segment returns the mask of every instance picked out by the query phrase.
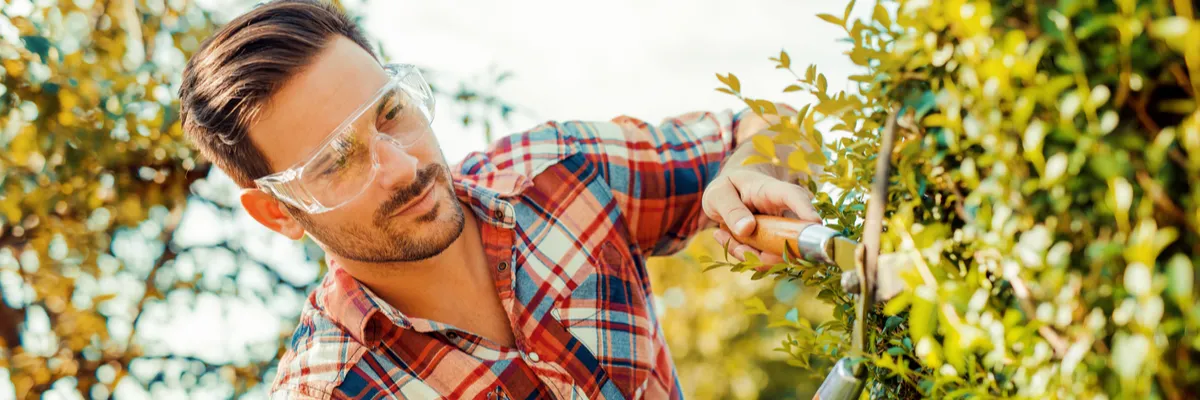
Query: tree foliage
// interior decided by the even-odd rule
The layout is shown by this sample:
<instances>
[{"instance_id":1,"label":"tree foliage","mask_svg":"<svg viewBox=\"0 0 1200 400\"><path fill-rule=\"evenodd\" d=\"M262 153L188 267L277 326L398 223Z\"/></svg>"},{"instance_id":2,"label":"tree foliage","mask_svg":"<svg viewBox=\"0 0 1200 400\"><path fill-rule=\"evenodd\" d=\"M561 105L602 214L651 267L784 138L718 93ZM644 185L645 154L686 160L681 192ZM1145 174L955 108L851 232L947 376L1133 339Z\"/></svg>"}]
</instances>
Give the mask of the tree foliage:
<instances>
[{"instance_id":1,"label":"tree foliage","mask_svg":"<svg viewBox=\"0 0 1200 400\"><path fill-rule=\"evenodd\" d=\"M855 298L841 290L838 269L798 262L755 273L757 277L804 281L834 308L836 320L820 324L792 323L779 347L800 365L854 355L868 364L870 398L952 397L1087 398L1183 398L1200 388L1200 376L1193 363L1200 354L1200 309L1195 307L1195 267L1200 250L1200 186L1191 184L1200 180L1200 29L1194 4L1186 0L1016 2L975 0L921 1L879 1L868 18L851 19L849 14L816 16L845 30L846 55L861 69L850 90L835 91L816 67L794 68L786 51L771 60L796 78L783 91L809 94L817 100L774 127L775 143L798 148L786 161L764 152L759 159L809 173L805 180L828 224L857 239L861 234L865 200L877 157L889 157L892 166L881 250L913 266L905 278L908 290L869 313L867 354L848 354ZM773 103L742 95L736 75L719 76L725 90L765 114L776 114ZM878 154L880 130L889 114L898 116L897 144L892 154ZM753 262L708 264L752 271Z\"/></svg>"}]
</instances>

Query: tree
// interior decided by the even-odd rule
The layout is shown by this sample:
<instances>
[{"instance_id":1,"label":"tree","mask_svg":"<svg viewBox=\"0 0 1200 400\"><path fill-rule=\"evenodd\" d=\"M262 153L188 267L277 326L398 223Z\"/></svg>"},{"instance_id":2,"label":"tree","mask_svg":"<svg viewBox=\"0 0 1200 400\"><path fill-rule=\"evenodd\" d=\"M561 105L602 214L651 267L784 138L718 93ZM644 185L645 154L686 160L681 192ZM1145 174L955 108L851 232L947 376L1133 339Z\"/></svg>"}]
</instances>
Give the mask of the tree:
<instances>
[{"instance_id":1,"label":"tree","mask_svg":"<svg viewBox=\"0 0 1200 400\"><path fill-rule=\"evenodd\" d=\"M273 364L293 326L303 298L323 269L321 252L313 245L274 244L273 252L296 251L305 270L282 268L271 252L255 251L261 233L232 227L244 213L231 200L232 183L203 159L184 141L178 118L177 87L185 61L222 22L188 0L93 0L4 6L0 11L0 301L0 370L7 369L19 398L37 398L53 388L103 399L129 385L130 392L148 391L153 398L171 392L231 397L262 390L261 380L273 378ZM168 339L200 328L177 316L214 304L223 313L243 312L240 318L263 317L256 324L266 330L253 340L218 342L228 348L216 353L179 350ZM508 115L512 106L467 84L454 91L438 90L439 96L466 106L485 100L485 107L468 108L464 123L477 113ZM247 317L246 308L261 311Z\"/></svg>"},{"instance_id":2,"label":"tree","mask_svg":"<svg viewBox=\"0 0 1200 400\"><path fill-rule=\"evenodd\" d=\"M814 326L805 321L789 325L780 349L802 366L813 360L831 361L848 354L868 363L870 398L954 397L1085 398L1183 398L1200 388L1200 376L1193 369L1200 347L1194 268L1200 249L1200 186L1192 184L1200 179L1200 46L1200 28L1192 1L1105 1L1013 2L962 0L926 2L878 1L870 18L851 20L849 14L817 16L846 30L847 56L865 72L851 77L855 90L831 91L824 76L811 65L783 90L814 95L816 101L775 127L775 143L799 149L784 161L765 150L757 161L789 166L812 176L804 181L817 194L817 205L830 226L856 238L862 233L865 197L877 157L888 157L892 166L881 250L913 266L905 279L908 290L869 313L867 354L849 354L848 337L854 298L841 288L838 269L799 261L757 274L821 287L821 297L834 307L835 321ZM742 95L736 76L721 74L722 88L767 115L776 113L772 103ZM878 155L880 133L888 116L898 117L895 152ZM709 262L713 266L753 271L754 262ZM780 68L794 72L786 51L771 59Z\"/></svg>"}]
</instances>

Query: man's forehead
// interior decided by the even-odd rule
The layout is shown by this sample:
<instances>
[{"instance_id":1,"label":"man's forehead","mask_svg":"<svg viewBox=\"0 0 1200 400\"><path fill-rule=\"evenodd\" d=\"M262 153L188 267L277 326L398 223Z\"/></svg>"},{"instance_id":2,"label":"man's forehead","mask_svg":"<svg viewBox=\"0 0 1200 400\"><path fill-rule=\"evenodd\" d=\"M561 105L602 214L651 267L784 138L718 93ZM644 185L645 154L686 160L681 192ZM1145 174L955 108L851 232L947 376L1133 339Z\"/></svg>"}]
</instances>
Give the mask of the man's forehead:
<instances>
[{"instance_id":1,"label":"man's forehead","mask_svg":"<svg viewBox=\"0 0 1200 400\"><path fill-rule=\"evenodd\" d=\"M313 61L285 83L268 101L258 119L250 128L250 138L266 157L274 172L289 168L309 155L325 140L332 131L356 110L370 100L387 81L386 73L373 57L352 41L340 37L331 41Z\"/></svg>"}]
</instances>

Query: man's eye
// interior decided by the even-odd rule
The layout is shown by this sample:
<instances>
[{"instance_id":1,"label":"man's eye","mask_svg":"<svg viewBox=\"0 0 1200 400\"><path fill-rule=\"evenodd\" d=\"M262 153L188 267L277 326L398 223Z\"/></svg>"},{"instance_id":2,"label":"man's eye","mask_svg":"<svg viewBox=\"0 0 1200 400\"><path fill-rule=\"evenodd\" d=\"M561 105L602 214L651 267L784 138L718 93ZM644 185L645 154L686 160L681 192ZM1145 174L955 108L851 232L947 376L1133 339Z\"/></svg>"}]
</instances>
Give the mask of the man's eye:
<instances>
[{"instance_id":1,"label":"man's eye","mask_svg":"<svg viewBox=\"0 0 1200 400\"><path fill-rule=\"evenodd\" d=\"M381 123L393 120L398 116L404 105L396 91L391 91L381 100L375 114L378 115Z\"/></svg>"}]
</instances>

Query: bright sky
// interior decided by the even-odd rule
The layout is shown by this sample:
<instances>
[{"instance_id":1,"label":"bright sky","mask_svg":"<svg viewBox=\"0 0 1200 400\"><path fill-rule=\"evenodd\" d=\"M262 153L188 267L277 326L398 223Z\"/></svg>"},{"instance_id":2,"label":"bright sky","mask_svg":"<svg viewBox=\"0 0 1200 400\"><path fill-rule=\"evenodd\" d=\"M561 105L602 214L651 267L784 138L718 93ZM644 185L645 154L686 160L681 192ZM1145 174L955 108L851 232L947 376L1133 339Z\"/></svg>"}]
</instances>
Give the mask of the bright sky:
<instances>
[{"instance_id":1,"label":"bright sky","mask_svg":"<svg viewBox=\"0 0 1200 400\"><path fill-rule=\"evenodd\" d=\"M835 89L844 86L852 65L842 53L849 45L833 41L846 35L838 28L815 17L820 12L842 15L845 1L752 0L748 1L693 0L685 3L662 0L621 0L598 2L535 0L504 2L464 0L420 1L374 1L366 24L370 33L383 41L385 49L397 61L429 66L441 72L468 78L493 65L516 75L498 88L501 97L531 112L514 119L509 131L519 131L547 119L606 120L624 114L656 123L670 115L696 110L740 109L743 105L735 97L713 90L720 85L714 74L731 72L739 76L745 95L801 104L806 99L780 93L792 77L767 60L786 49L801 74L808 63L817 63ZM452 110L443 108L436 125L448 158L453 161L483 145L481 136L470 136L450 120ZM874 4L863 2L855 10L856 16ZM466 135L471 140L445 140Z\"/></svg>"},{"instance_id":2,"label":"bright sky","mask_svg":"<svg viewBox=\"0 0 1200 400\"><path fill-rule=\"evenodd\" d=\"M802 105L808 99L780 93L792 78L767 59L786 49L800 74L809 63L816 63L834 89L844 87L852 70L844 51L849 45L834 41L846 35L839 29L814 17L820 12L841 15L845 1L750 0L744 1L693 0L686 2L662 0L618 0L602 2L536 0L500 2L481 0L400 1L372 0L365 10L367 30L372 37L380 39L393 60L429 67L446 84L484 74L491 66L515 75L499 87L498 95L521 109L511 125L499 125L497 136L522 130L549 119L606 120L624 114L656 123L669 116L695 110L741 109L743 105L735 97L713 90L720 84L714 74L731 72L739 76L745 95ZM217 361L235 361L246 357L238 352L244 344L270 339L276 334L274 325L246 322L272 320L271 308L294 308L302 299L286 298L267 304L202 296L184 301L184 310L154 309L147 313L176 315L178 323L140 332L153 340L166 340L169 352ZM176 240L189 244L215 243L230 235L241 235L252 257L286 265L280 272L297 281L311 280L316 271L296 245L256 224L241 211L236 217L236 232L222 232L210 207L190 207ZM434 126L450 163L485 145L478 130L465 130L455 119L461 111L448 102L441 102ZM179 260L179 270L202 270L215 276L239 268L239 285L255 285L256 268L216 254L203 260ZM116 391L116 399L181 398L185 393L168 391L148 393L135 385L122 384ZM240 14L254 3L243 0L200 0L199 4ZM230 199L229 182L217 177L209 189L220 193L214 197ZM0 397L12 392L5 371L0 370ZM207 393L191 393L196 398L223 398L223 389ZM853 14L862 16L874 3L861 1Z\"/></svg>"}]
</instances>

